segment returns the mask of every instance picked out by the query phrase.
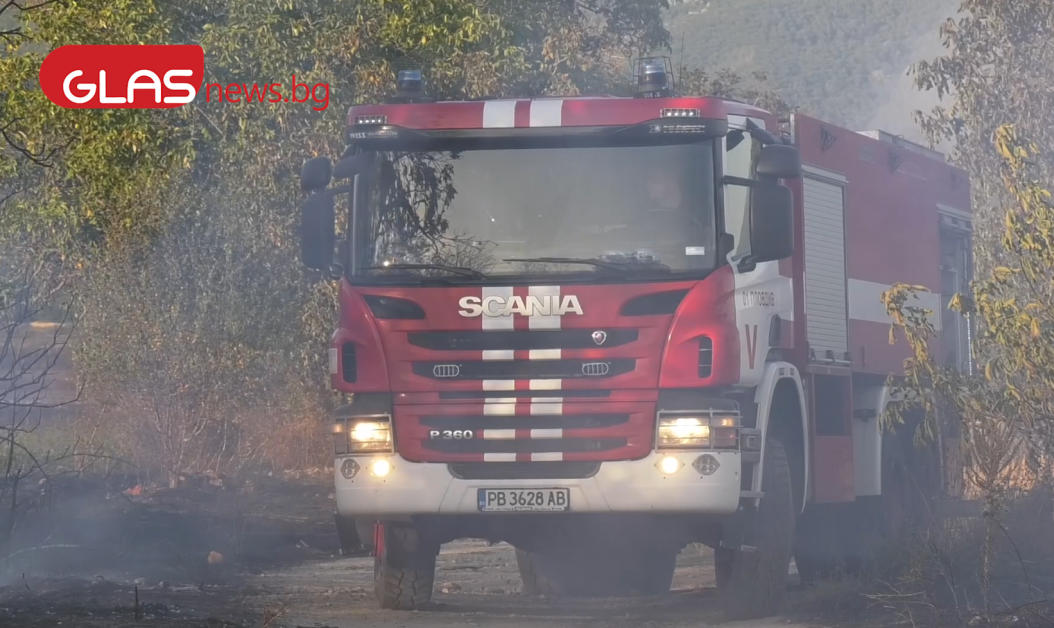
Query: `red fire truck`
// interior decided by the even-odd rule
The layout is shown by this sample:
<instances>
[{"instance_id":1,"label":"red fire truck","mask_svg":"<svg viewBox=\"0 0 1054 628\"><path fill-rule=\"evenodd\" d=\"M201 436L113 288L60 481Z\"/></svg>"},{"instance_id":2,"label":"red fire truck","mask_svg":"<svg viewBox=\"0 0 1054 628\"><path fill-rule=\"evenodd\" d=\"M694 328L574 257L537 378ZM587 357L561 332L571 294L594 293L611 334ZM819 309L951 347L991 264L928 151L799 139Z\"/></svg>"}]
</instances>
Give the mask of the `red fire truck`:
<instances>
[{"instance_id":1,"label":"red fire truck","mask_svg":"<svg viewBox=\"0 0 1054 628\"><path fill-rule=\"evenodd\" d=\"M420 72L400 72L396 99L349 109L346 153L335 163L320 156L303 167L302 259L339 285L339 322L328 351L332 387L352 397L334 418L337 520L343 535L372 535L377 599L384 608L419 609L431 600L438 548L457 538L480 538L514 545L526 593L553 595L657 594L670 589L678 552L692 542L713 547L717 587L730 618L772 615L782 599L792 559L804 580L867 564L866 540L895 534L916 510L918 496L950 496L956 489L955 432L943 431L936 457L911 447L911 424L893 435L881 432L878 420L892 394L886 378L901 371L907 348L888 342L890 322L879 296L896 281L926 286L934 313L969 280L970 201L968 176L937 153L881 133L858 133L797 113L786 121L740 101L675 95L667 58L638 60L636 97L581 97L435 102L426 97ZM961 318L936 314L940 351L969 369L969 328Z\"/></svg>"}]
</instances>

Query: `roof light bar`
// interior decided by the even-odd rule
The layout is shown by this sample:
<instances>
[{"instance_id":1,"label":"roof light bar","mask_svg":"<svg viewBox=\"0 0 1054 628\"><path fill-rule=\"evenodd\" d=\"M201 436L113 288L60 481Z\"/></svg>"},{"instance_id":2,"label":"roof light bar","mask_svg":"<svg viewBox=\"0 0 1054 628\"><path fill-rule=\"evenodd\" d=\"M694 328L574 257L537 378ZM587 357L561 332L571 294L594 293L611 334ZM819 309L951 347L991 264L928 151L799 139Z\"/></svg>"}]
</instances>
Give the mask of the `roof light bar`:
<instances>
[{"instance_id":1,"label":"roof light bar","mask_svg":"<svg viewBox=\"0 0 1054 628\"><path fill-rule=\"evenodd\" d=\"M701 114L699 109L691 108L692 109L678 108L665 108L661 110L661 118L699 118Z\"/></svg>"},{"instance_id":2,"label":"roof light bar","mask_svg":"<svg viewBox=\"0 0 1054 628\"><path fill-rule=\"evenodd\" d=\"M387 125L387 117L383 115L376 115L372 116L355 116L355 125Z\"/></svg>"}]
</instances>

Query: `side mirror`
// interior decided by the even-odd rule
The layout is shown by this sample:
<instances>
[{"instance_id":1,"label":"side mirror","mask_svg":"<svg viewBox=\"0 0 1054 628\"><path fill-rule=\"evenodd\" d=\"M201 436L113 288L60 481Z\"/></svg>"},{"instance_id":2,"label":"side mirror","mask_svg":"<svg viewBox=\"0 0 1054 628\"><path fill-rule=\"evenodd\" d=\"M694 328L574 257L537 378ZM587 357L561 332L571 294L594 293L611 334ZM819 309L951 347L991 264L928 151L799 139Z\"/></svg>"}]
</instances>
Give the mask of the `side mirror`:
<instances>
[{"instance_id":1,"label":"side mirror","mask_svg":"<svg viewBox=\"0 0 1054 628\"><path fill-rule=\"evenodd\" d=\"M792 256L794 249L793 200L791 189L783 185L768 183L761 183L750 188L749 228L750 238L750 261L757 262L777 261Z\"/></svg>"},{"instance_id":2,"label":"side mirror","mask_svg":"<svg viewBox=\"0 0 1054 628\"><path fill-rule=\"evenodd\" d=\"M320 156L309 159L303 165L300 177L300 182L302 190L308 192L324 189L330 182L332 178L332 164L329 158Z\"/></svg>"},{"instance_id":3,"label":"side mirror","mask_svg":"<svg viewBox=\"0 0 1054 628\"><path fill-rule=\"evenodd\" d=\"M762 147L756 167L756 173L759 178L768 179L798 179L802 177L802 165L799 151L796 147L780 144L773 144Z\"/></svg>"},{"instance_id":4,"label":"side mirror","mask_svg":"<svg viewBox=\"0 0 1054 628\"><path fill-rule=\"evenodd\" d=\"M300 237L301 241L301 256L304 266L316 270L326 270L333 262L335 239L335 201L333 195L326 193L318 193L310 196L306 201L302 209L301 216Z\"/></svg>"},{"instance_id":5,"label":"side mirror","mask_svg":"<svg viewBox=\"0 0 1054 628\"><path fill-rule=\"evenodd\" d=\"M360 153L347 156L337 162L333 169L333 179L337 180L352 179L355 175L366 171L371 163L370 158L364 154Z\"/></svg>"}]
</instances>

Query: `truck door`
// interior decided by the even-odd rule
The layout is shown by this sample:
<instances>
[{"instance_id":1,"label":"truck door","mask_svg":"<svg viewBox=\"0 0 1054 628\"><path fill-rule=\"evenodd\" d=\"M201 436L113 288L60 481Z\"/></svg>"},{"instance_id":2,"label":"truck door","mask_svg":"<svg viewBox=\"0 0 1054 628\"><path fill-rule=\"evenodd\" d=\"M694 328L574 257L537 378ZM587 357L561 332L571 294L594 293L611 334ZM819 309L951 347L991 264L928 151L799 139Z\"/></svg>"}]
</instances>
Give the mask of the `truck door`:
<instances>
[{"instance_id":1,"label":"truck door","mask_svg":"<svg viewBox=\"0 0 1054 628\"><path fill-rule=\"evenodd\" d=\"M806 166L802 183L804 232L804 289L806 332L809 363L807 367L810 422L813 441L812 498L817 503L854 501L855 496L853 443L851 418L853 409L851 360L848 341L848 316L845 232L846 176L812 166Z\"/></svg>"}]
</instances>

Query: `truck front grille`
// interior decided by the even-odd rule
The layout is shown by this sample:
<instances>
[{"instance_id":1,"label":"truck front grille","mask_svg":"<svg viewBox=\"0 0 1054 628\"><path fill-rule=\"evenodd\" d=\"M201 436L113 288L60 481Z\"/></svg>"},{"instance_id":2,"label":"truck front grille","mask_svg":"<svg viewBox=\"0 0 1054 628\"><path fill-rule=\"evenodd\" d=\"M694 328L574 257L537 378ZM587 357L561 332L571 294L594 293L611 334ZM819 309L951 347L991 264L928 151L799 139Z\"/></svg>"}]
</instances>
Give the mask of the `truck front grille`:
<instances>
[{"instance_id":1,"label":"truck front grille","mask_svg":"<svg viewBox=\"0 0 1054 628\"><path fill-rule=\"evenodd\" d=\"M563 479L585 479L595 476L602 464L598 462L484 462L480 463L454 463L447 465L452 477L467 480L540 480Z\"/></svg>"},{"instance_id":2,"label":"truck front grille","mask_svg":"<svg viewBox=\"0 0 1054 628\"><path fill-rule=\"evenodd\" d=\"M425 448L435 452L465 454L517 454L586 453L611 451L626 446L628 438L610 438L606 439L588 438L527 439L489 440L480 439L464 440L430 440L425 442Z\"/></svg>"},{"instance_id":3,"label":"truck front grille","mask_svg":"<svg viewBox=\"0 0 1054 628\"><path fill-rule=\"evenodd\" d=\"M632 358L625 359L597 360L578 359L574 360L525 360L462 362L415 362L412 367L414 374L423 377L445 381L496 379L579 379L613 377L632 372L635 368L636 360Z\"/></svg>"},{"instance_id":4,"label":"truck front grille","mask_svg":"<svg viewBox=\"0 0 1054 628\"><path fill-rule=\"evenodd\" d=\"M637 341L639 333L636 329L568 329L558 330L465 331L443 331L409 332L407 341L413 346L436 351L491 351L495 350L518 351L553 349L594 349L600 346L607 348L622 346ZM596 338L604 338L599 344Z\"/></svg>"},{"instance_id":5,"label":"truck front grille","mask_svg":"<svg viewBox=\"0 0 1054 628\"><path fill-rule=\"evenodd\" d=\"M398 452L410 462L476 463L519 463L596 462L640 459L649 454L653 446L655 413L655 402L586 401L562 403L525 399L519 401L495 404L472 402L456 405L397 405L395 409L395 441Z\"/></svg>"},{"instance_id":6,"label":"truck front grille","mask_svg":"<svg viewBox=\"0 0 1054 628\"><path fill-rule=\"evenodd\" d=\"M527 430L552 429L569 430L576 429L602 429L624 424L631 420L628 414L574 414L574 415L506 416L440 415L424 416L419 419L421 425L440 430L471 430L475 431L523 429Z\"/></svg>"}]
</instances>

